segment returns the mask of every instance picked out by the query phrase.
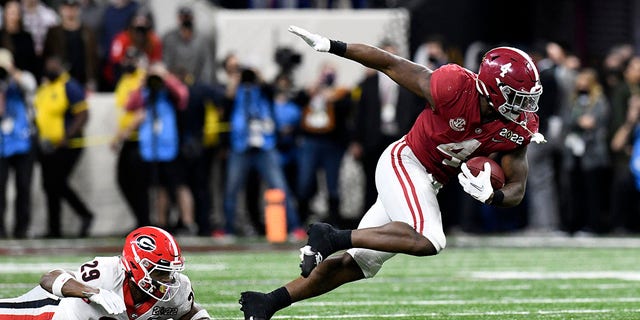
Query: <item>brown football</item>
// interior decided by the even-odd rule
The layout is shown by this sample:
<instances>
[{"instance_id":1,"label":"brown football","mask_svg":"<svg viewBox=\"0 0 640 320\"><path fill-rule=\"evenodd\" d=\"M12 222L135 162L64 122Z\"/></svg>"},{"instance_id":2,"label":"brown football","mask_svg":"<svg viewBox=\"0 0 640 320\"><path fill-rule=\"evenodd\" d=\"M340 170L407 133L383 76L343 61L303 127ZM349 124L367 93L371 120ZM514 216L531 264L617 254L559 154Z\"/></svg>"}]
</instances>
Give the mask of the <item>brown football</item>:
<instances>
[{"instance_id":1,"label":"brown football","mask_svg":"<svg viewBox=\"0 0 640 320\"><path fill-rule=\"evenodd\" d=\"M491 166L491 183L494 190L501 189L505 184L505 175L503 170L497 162L490 158L482 156L478 156L470 159L466 161L467 166L472 174L476 177L480 171L484 169L484 163L489 162Z\"/></svg>"}]
</instances>

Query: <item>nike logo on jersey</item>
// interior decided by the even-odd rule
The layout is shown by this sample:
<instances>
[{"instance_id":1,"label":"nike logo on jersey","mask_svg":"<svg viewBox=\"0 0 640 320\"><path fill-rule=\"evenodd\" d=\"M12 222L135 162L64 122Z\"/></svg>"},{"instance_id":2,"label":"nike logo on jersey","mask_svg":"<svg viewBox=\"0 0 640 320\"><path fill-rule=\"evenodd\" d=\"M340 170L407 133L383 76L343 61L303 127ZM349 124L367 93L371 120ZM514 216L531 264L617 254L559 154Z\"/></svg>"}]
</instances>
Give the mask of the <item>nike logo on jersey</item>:
<instances>
[{"instance_id":1,"label":"nike logo on jersey","mask_svg":"<svg viewBox=\"0 0 640 320\"><path fill-rule=\"evenodd\" d=\"M495 143L501 143L505 142L505 141L501 139L491 138L491 141Z\"/></svg>"}]
</instances>

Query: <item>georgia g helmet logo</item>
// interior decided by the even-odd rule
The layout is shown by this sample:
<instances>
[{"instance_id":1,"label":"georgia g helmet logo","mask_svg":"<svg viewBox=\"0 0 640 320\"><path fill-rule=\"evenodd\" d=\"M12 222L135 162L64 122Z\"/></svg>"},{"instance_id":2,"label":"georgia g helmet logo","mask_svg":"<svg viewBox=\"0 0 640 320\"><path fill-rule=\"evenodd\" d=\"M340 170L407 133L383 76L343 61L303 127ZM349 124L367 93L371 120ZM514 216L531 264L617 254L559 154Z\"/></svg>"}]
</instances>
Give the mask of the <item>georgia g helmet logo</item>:
<instances>
[{"instance_id":1,"label":"georgia g helmet logo","mask_svg":"<svg viewBox=\"0 0 640 320\"><path fill-rule=\"evenodd\" d=\"M154 239L146 235L142 235L135 240L136 245L141 249L150 252L155 250L156 248L156 243Z\"/></svg>"}]
</instances>

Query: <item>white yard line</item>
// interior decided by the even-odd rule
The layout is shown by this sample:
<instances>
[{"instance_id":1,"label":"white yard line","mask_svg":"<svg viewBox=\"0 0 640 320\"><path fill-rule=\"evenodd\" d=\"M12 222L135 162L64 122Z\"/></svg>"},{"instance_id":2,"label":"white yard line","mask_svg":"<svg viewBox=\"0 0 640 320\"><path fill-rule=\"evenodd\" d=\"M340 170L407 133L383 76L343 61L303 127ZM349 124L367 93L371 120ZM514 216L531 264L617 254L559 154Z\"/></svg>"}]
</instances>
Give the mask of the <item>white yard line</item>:
<instances>
[{"instance_id":1,"label":"white yard line","mask_svg":"<svg viewBox=\"0 0 640 320\"><path fill-rule=\"evenodd\" d=\"M634 271L592 271L552 272L548 271L544 272L500 271L475 271L470 273L470 277L478 279L495 280L552 280L557 279L561 280L576 279L613 279L635 281L640 281L640 272Z\"/></svg>"},{"instance_id":2,"label":"white yard line","mask_svg":"<svg viewBox=\"0 0 640 320\"><path fill-rule=\"evenodd\" d=\"M302 302L296 305L307 307L360 307L383 306L391 305L396 306L428 306L451 305L513 305L536 304L563 304L606 303L636 303L640 302L640 297L618 298L603 298L597 297L595 298L568 298L564 299L552 298L545 298L523 299L519 298L489 299L463 300L454 299L450 300L435 300L391 301L387 300L381 301L340 301L318 302ZM204 303L203 306L210 308L236 308L240 306L236 303Z\"/></svg>"},{"instance_id":3,"label":"white yard line","mask_svg":"<svg viewBox=\"0 0 640 320\"><path fill-rule=\"evenodd\" d=\"M566 310L532 311L531 312L523 311L498 311L476 312L457 312L447 313L443 312L425 313L405 313L383 314L360 314L338 315L320 315L316 316L312 315L295 316L274 316L273 319L364 319L372 319L385 318L389 319L398 318L420 317L425 318L448 317L481 317L500 316L500 317L512 315L529 315L533 316L540 315L552 315L575 314L592 314L629 313L640 313L640 309L568 309ZM216 319L224 320L239 319L236 317L229 317L225 318L217 317Z\"/></svg>"}]
</instances>

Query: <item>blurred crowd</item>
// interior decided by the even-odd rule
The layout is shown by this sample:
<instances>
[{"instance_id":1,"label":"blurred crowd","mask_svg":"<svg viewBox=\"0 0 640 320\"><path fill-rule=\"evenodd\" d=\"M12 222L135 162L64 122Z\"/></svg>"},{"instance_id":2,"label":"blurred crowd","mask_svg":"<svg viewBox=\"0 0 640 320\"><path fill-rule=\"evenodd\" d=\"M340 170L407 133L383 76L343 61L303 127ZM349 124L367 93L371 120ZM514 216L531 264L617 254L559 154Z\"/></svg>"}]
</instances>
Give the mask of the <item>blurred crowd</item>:
<instances>
[{"instance_id":1,"label":"blurred crowd","mask_svg":"<svg viewBox=\"0 0 640 320\"><path fill-rule=\"evenodd\" d=\"M274 79L266 79L258 66L250 65L233 52L216 58L212 49L215 40L199 32L191 7L181 5L176 12L175 27L161 36L154 31L154 18L147 6L132 0L59 0L52 6L38 0L4 1L0 37L0 129L0 238L88 236L95 217L94 209L71 186L69 179L84 150L84 131L91 112L86 97L93 92L112 92L118 116L117 131L109 144L118 160L113 175L137 226L156 225L180 234L221 237L263 234L262 194L266 188L284 191L288 234L294 240L304 240L307 223L322 220L344 228L355 227L363 212L345 217L340 203L355 191L342 192L340 176L346 156L360 164L364 177L363 211L376 202L375 167L383 148L405 135L426 103L375 70L363 70L362 80L352 88L339 85L340 71L327 59L308 86L296 82L295 71L304 57L288 48L279 48L273 59L281 67ZM544 90L540 103L540 129L549 143L529 146L529 180L525 201L514 209L500 209L480 204L467 196L455 182L444 187L439 196L447 232L493 233L519 231L544 235L563 234L579 236L640 233L640 55L628 44L616 45L599 65L585 65L565 44L545 41L526 48L538 64ZM456 56L441 35L428 36L408 59L435 69L447 63L459 63L476 73L481 55L494 44L476 42ZM376 1L233 1L244 8L307 7L335 7L336 3L354 8L371 7ZM47 222L47 234L31 235L31 191L41 186L46 198ZM81 223L77 234L64 234L60 224L62 200L71 207ZM9 202L14 206L15 224L6 227L4 213ZM8 175L14 174L16 199L6 199ZM34 165L40 165L42 186L32 185ZM395 54L398 44L386 40L376 45ZM320 212L311 202L321 193L327 206ZM249 213L247 219L236 219L241 207ZM212 1L224 7L226 1Z\"/></svg>"}]
</instances>

